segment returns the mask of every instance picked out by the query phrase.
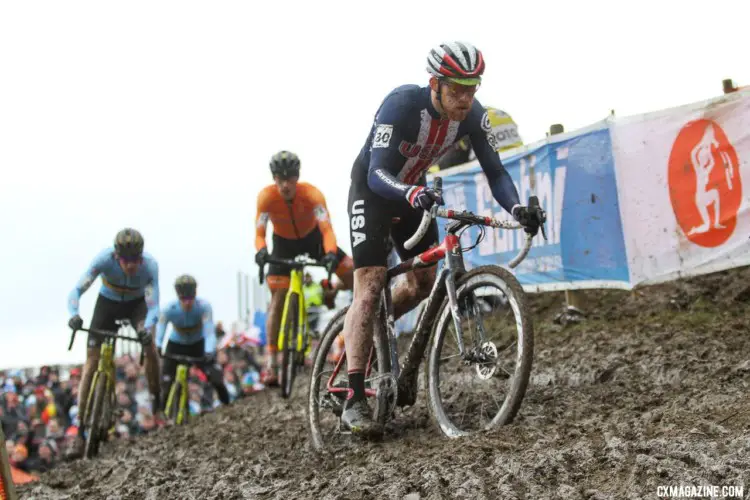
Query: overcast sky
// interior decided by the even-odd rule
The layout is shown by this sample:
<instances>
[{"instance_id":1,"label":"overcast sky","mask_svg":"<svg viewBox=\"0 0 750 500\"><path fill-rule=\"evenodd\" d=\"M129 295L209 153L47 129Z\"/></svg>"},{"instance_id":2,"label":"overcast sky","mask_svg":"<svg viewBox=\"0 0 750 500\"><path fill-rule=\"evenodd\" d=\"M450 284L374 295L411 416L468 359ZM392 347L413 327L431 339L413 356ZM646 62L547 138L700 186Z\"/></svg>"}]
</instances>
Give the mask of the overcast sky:
<instances>
[{"instance_id":1,"label":"overcast sky","mask_svg":"<svg viewBox=\"0 0 750 500\"><path fill-rule=\"evenodd\" d=\"M108 246L121 226L134 226L144 233L147 249L160 263L161 305L175 298L171 282L184 271L196 275L200 294L213 304L216 318L229 323L237 316L236 271L255 272L253 240L256 193L270 181L268 158L281 148L295 151L302 160L302 178L318 186L326 195L340 245L349 251L346 204L351 164L364 142L378 104L391 89L405 83L426 84L425 57L431 46L446 40L468 40L483 50L488 67L477 99L512 114L526 143L542 139L550 124L561 121L569 131L603 118L614 108L619 116L645 112L720 95L722 78L732 77L740 84L750 84L747 50L748 2L530 2L408 1L348 2L172 2L151 0L123 2L0 2L0 367L78 360L84 356L84 341L68 353L66 297L97 252ZM99 280L82 299L82 316L88 325L100 284Z\"/></svg>"}]
</instances>

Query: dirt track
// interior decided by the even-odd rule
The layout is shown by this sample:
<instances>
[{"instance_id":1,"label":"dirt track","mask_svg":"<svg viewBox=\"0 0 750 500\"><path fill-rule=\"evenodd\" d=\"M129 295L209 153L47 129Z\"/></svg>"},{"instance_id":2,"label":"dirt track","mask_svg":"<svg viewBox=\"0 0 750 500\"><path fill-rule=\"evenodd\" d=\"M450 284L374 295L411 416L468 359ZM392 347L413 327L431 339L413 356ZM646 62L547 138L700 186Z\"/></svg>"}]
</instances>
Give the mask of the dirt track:
<instances>
[{"instance_id":1,"label":"dirt track","mask_svg":"<svg viewBox=\"0 0 750 500\"><path fill-rule=\"evenodd\" d=\"M350 446L323 457L311 451L307 438L303 391L287 404L274 394L261 394L211 415L184 429L167 429L129 444L108 445L98 461L69 463L43 476L40 483L21 489L21 498L126 499L365 498L493 498L516 499L529 498L657 498L657 486L695 485L744 486L745 498L750 494L750 271L746 269L685 282L650 288L638 293L590 292L586 295L596 314L584 324L561 328L550 321L562 302L561 294L547 295L534 300L537 323L535 359L531 383L520 412L513 424L479 437L459 440L444 439L430 422L423 393L416 407L398 415L382 443L351 442Z\"/></svg>"}]
</instances>

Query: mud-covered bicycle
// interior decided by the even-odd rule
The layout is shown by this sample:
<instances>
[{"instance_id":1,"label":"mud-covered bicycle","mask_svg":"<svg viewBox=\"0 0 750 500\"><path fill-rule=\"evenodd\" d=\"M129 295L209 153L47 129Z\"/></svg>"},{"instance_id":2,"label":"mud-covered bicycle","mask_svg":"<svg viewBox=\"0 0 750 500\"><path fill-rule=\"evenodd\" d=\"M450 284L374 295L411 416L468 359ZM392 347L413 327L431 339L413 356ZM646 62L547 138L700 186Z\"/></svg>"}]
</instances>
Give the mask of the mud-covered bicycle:
<instances>
[{"instance_id":1,"label":"mud-covered bicycle","mask_svg":"<svg viewBox=\"0 0 750 500\"><path fill-rule=\"evenodd\" d=\"M188 423L190 419L189 403L188 380L189 367L194 364L199 364L203 362L205 358L168 353L166 352L161 355L162 359L171 359L177 363L174 379L170 385L165 408L165 417L177 425L184 425Z\"/></svg>"},{"instance_id":2,"label":"mud-covered bicycle","mask_svg":"<svg viewBox=\"0 0 750 500\"><path fill-rule=\"evenodd\" d=\"M520 408L530 376L533 356L533 325L522 286L509 268L514 268L525 258L531 248L533 235L527 234L520 252L506 266L486 265L466 271L462 254L478 245L485 233L485 227L501 229L519 229L523 227L518 223L435 206L424 214L420 227L404 246L412 249L426 234L434 217L449 219L442 243L413 258L389 268L366 370L366 396L375 400L373 419L384 425L398 407L411 406L416 402L419 366L432 339L425 368L430 411L443 434L452 438L510 423ZM341 434L340 417L348 390L345 353L332 362L328 354L343 329L346 307L330 321L315 352L309 389L307 415L313 447L320 450ZM411 270L434 265L444 259L446 264L440 271L422 310L402 366L399 359L390 284L394 278ZM544 225L546 215L533 195L529 200L528 207L538 223L545 239ZM471 226L480 228L476 244L467 248L461 248L460 235ZM487 310L498 304L513 316L508 326L502 326L501 319L488 317ZM489 395L487 404L471 402L461 409L457 401L462 395ZM467 412L479 417L478 425L465 422ZM455 353L446 354L449 341L456 341ZM441 191L441 178L435 178L435 189ZM478 387L465 387L467 382L477 382ZM492 337L491 333L500 333L499 339ZM501 403L495 395L504 395ZM515 346L515 353L507 353Z\"/></svg>"},{"instance_id":3,"label":"mud-covered bicycle","mask_svg":"<svg viewBox=\"0 0 750 500\"><path fill-rule=\"evenodd\" d=\"M115 344L118 339L132 341L140 343L139 339L119 333L129 329L132 325L128 319L117 319L114 324L119 325L117 332L91 328L82 328L72 331L69 347L71 351L78 331L97 334L103 338L100 349L100 358L89 389L86 407L80 417L86 431L84 457L88 459L94 458L98 454L100 443L107 440L110 432L114 430L117 413L115 386L116 381L114 360ZM142 348L139 362L142 367L144 360L144 353Z\"/></svg>"},{"instance_id":4,"label":"mud-covered bicycle","mask_svg":"<svg viewBox=\"0 0 750 500\"><path fill-rule=\"evenodd\" d=\"M286 294L278 336L277 345L278 351L282 353L282 362L280 382L282 397L287 398L291 396L293 386L298 370L304 366L305 358L309 353L311 346L311 334L308 321L303 289L304 267L326 267L325 263L311 258L304 254L291 259L284 259L271 256L266 257L265 263L290 267L290 284ZM259 273L259 282L263 284L264 270L262 267ZM329 284L331 277L331 271L328 275Z\"/></svg>"}]
</instances>

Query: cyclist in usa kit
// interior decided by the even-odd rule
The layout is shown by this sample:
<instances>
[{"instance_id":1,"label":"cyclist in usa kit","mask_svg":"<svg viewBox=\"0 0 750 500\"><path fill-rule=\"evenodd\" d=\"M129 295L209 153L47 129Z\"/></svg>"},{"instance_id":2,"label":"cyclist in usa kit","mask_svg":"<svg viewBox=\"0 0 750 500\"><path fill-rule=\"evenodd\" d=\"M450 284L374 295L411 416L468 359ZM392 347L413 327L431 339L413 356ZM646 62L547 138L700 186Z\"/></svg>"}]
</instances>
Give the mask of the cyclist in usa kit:
<instances>
[{"instance_id":1,"label":"cyclist in usa kit","mask_svg":"<svg viewBox=\"0 0 750 500\"><path fill-rule=\"evenodd\" d=\"M309 183L299 182L300 160L294 153L282 151L271 157L270 168L275 183L266 187L259 193L256 218L256 263L262 269L269 254L266 241L266 229L269 221L273 223L273 247L272 256L283 259L292 259L299 255L307 253L312 259L322 259L327 265L329 272L334 271L340 280L333 286L338 290L349 290L352 286L352 260L338 247L323 194ZM270 264L267 279L272 296L269 306L266 325L268 352L267 365L262 382L270 387L278 385L278 368L277 341L284 301L289 285L290 271L287 267Z\"/></svg>"},{"instance_id":2,"label":"cyclist in usa kit","mask_svg":"<svg viewBox=\"0 0 750 500\"><path fill-rule=\"evenodd\" d=\"M179 300L171 302L163 311L157 325L156 344L160 350L169 322L173 327L165 351L169 354L203 358L203 362L197 365L205 373L209 381L217 391L220 401L225 405L229 404L229 393L224 383L222 370L216 362L216 334L214 326L211 306L207 301L196 296L197 281L190 275L182 275L177 278L174 285ZM162 409L165 409L168 393L177 369L177 362L165 357L162 367L162 392L163 398Z\"/></svg>"},{"instance_id":3,"label":"cyclist in usa kit","mask_svg":"<svg viewBox=\"0 0 750 500\"><path fill-rule=\"evenodd\" d=\"M350 233L354 265L354 299L346 317L344 330L350 393L341 418L343 425L354 433L368 435L383 431L372 419L371 411L365 397L365 369L372 339L371 334L382 290L386 281L387 240L390 233L397 252L404 261L435 245L439 239L435 221L427 234L412 251L404 248L404 242L413 235L419 225L423 211L443 202L442 197L425 185L424 172L456 142L466 136L470 139L496 201L531 233L536 233L535 220L525 206L521 206L517 190L488 137L491 129L488 113L474 97L486 65L482 53L469 43L451 42L432 48L427 59L427 69L431 76L428 87L406 85L397 88L387 95L377 112L366 142L352 168L348 207L350 219ZM435 266L407 273L405 280L393 290L394 313L397 318L414 308L428 295L436 276Z\"/></svg>"},{"instance_id":4,"label":"cyclist in usa kit","mask_svg":"<svg viewBox=\"0 0 750 500\"><path fill-rule=\"evenodd\" d=\"M159 297L158 264L152 256L144 252L144 239L136 229L126 228L117 233L113 248L107 248L97 255L68 298L68 307L71 318L68 323L71 329L77 330L83 327L83 321L79 313L80 298L100 275L102 283L94 309L90 328L116 332L119 328L115 321L119 319L129 319L136 331L144 350L146 374L150 391L153 397L152 405L155 416L159 407L159 363L153 340L153 331L159 316ZM101 336L89 332L87 355L81 377L78 400L81 426L77 439L68 453L71 458L82 455L83 448L83 426L87 419L83 415L92 378L100 357Z\"/></svg>"}]
</instances>

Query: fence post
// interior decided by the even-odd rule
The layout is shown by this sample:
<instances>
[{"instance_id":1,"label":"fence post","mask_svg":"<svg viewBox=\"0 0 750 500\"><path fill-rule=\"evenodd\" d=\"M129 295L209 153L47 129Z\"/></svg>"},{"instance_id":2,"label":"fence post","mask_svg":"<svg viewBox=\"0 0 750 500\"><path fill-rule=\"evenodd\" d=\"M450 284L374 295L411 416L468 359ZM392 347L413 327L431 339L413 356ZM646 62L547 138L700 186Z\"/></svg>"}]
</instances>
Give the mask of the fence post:
<instances>
[{"instance_id":1,"label":"fence post","mask_svg":"<svg viewBox=\"0 0 750 500\"><path fill-rule=\"evenodd\" d=\"M245 289L244 296L244 316L249 325L250 323L250 304L249 300L250 288L250 278L249 274L244 274L244 291Z\"/></svg>"},{"instance_id":2,"label":"fence post","mask_svg":"<svg viewBox=\"0 0 750 500\"><path fill-rule=\"evenodd\" d=\"M725 79L722 81L723 89L723 93L726 94L733 92L737 90L734 86L733 81L732 79Z\"/></svg>"},{"instance_id":3,"label":"fence post","mask_svg":"<svg viewBox=\"0 0 750 500\"><path fill-rule=\"evenodd\" d=\"M566 290L565 293L566 306L564 311L558 316L559 322L566 323L569 321L579 321L583 316L583 298L580 291L572 290ZM564 126L561 124L552 124L549 129L550 136L564 133ZM615 110L610 110L613 115Z\"/></svg>"},{"instance_id":4,"label":"fence post","mask_svg":"<svg viewBox=\"0 0 750 500\"><path fill-rule=\"evenodd\" d=\"M6 440L1 425L0 426L0 443L3 447L0 451L0 500L17 500L17 497L11 473L9 459L5 444Z\"/></svg>"},{"instance_id":5,"label":"fence post","mask_svg":"<svg viewBox=\"0 0 750 500\"><path fill-rule=\"evenodd\" d=\"M237 294L238 306L237 315L238 319L242 320L243 314L242 308L243 302L242 296L243 292L242 272L238 270L237 275Z\"/></svg>"}]
</instances>

